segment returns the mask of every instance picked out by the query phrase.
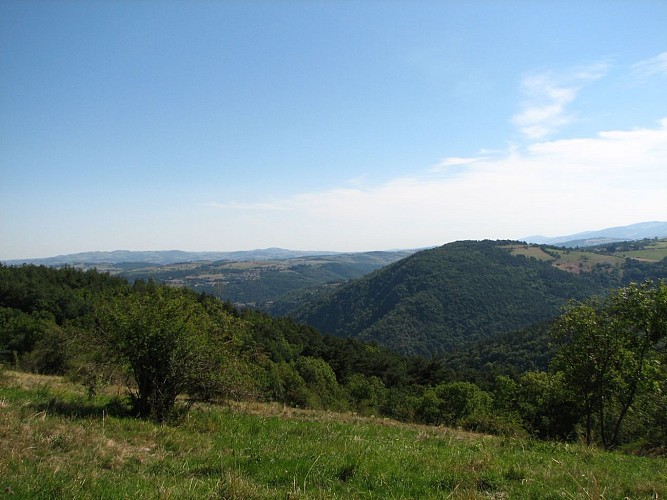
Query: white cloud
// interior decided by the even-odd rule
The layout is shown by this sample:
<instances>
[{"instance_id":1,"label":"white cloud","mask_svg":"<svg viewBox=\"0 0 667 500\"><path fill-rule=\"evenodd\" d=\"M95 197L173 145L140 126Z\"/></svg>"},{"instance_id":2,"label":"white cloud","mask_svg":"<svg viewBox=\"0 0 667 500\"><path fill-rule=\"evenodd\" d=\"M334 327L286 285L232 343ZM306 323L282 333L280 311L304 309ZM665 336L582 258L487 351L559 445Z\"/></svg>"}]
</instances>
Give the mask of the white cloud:
<instances>
[{"instance_id":1,"label":"white cloud","mask_svg":"<svg viewBox=\"0 0 667 500\"><path fill-rule=\"evenodd\" d=\"M657 128L600 132L595 137L541 142L522 148L514 148L497 157L447 159L446 164L467 164L460 176L443 177L431 171L419 177L403 177L368 188L341 188L302 194L271 204L259 203L258 207L275 209L259 213L250 209L256 205L222 204L223 213L236 215L223 218L231 233L242 234L242 224L253 225L253 235L266 235L266 241L295 248L321 248L348 250L427 246L464 238L515 238L547 231L551 234L566 234L589 229L627 224L644 220L667 220L667 118Z\"/></svg>"},{"instance_id":2,"label":"white cloud","mask_svg":"<svg viewBox=\"0 0 667 500\"><path fill-rule=\"evenodd\" d=\"M367 180L367 175L363 174L365 175L360 175L349 179L348 178L347 183L352 186L362 186Z\"/></svg>"},{"instance_id":3,"label":"white cloud","mask_svg":"<svg viewBox=\"0 0 667 500\"><path fill-rule=\"evenodd\" d=\"M291 208L287 200L282 201L266 202L262 201L254 202L239 202L235 201L225 202L212 202L202 203L201 206L210 208L234 210L264 210L269 211L284 210L288 210Z\"/></svg>"},{"instance_id":4,"label":"white cloud","mask_svg":"<svg viewBox=\"0 0 667 500\"><path fill-rule=\"evenodd\" d=\"M574 120L573 116L567 112L566 107L575 100L582 87L587 83L601 78L607 72L607 64L600 63L587 67L574 69L568 75L555 76L550 73L541 73L528 75L523 79L521 86L524 99L520 111L512 117L512 122L527 138L535 140L542 139L556 132Z\"/></svg>"},{"instance_id":5,"label":"white cloud","mask_svg":"<svg viewBox=\"0 0 667 500\"><path fill-rule=\"evenodd\" d=\"M446 171L454 167L463 167L478 163L487 159L485 155L484 157L470 157L466 158L456 157L451 157L441 160L438 164L431 168L430 172L439 172Z\"/></svg>"},{"instance_id":6,"label":"white cloud","mask_svg":"<svg viewBox=\"0 0 667 500\"><path fill-rule=\"evenodd\" d=\"M663 52L657 56L639 62L633 65L632 69L635 76L640 82L656 76L667 76L667 52Z\"/></svg>"}]
</instances>

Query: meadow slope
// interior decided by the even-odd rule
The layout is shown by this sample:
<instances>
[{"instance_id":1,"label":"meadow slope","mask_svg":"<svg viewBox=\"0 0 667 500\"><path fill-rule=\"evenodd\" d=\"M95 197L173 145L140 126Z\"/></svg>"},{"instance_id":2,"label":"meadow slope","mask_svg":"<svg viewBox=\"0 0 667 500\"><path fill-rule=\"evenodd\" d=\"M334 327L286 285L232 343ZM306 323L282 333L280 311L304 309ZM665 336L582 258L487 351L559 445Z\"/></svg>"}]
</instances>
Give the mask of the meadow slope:
<instances>
[{"instance_id":1,"label":"meadow slope","mask_svg":"<svg viewBox=\"0 0 667 500\"><path fill-rule=\"evenodd\" d=\"M401 424L391 420L359 417L353 414L307 411L262 404L232 404L226 407L202 406L194 408L178 426L158 425L128 417L115 389L89 400L80 387L60 378L0 371L0 489L16 498L454 498L539 499L582 498L661 498L667 495L667 460L605 452L573 444L554 443L487 436L453 429Z\"/></svg>"}]
</instances>

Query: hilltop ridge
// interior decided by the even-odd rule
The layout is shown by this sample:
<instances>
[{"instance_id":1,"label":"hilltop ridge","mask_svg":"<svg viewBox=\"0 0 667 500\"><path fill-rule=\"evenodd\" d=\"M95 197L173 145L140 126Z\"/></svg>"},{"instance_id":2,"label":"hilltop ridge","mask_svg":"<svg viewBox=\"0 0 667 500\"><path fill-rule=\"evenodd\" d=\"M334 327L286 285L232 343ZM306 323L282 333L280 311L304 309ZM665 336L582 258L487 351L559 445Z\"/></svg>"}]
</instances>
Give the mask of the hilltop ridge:
<instances>
[{"instance_id":1,"label":"hilltop ridge","mask_svg":"<svg viewBox=\"0 0 667 500\"><path fill-rule=\"evenodd\" d=\"M631 281L667 278L667 240L650 240L614 245L610 247L576 250L526 244L522 242L485 240L481 241L459 241L419 252L356 280L333 289L305 294L298 300L276 304L274 313L290 315L327 333L354 337L364 341L374 341L404 354L439 355L481 340L519 330L558 317L567 301L605 295L612 288Z\"/></svg>"},{"instance_id":2,"label":"hilltop ridge","mask_svg":"<svg viewBox=\"0 0 667 500\"><path fill-rule=\"evenodd\" d=\"M125 250L103 251L95 251L61 255L43 258L37 258L15 259L6 261L7 265L17 265L25 263L40 265L55 266L74 264L105 264L142 263L163 265L189 262L212 261L219 261L224 260L235 261L269 260L324 255L332 255L339 252L327 251L307 251L293 250L271 247L271 248L240 251L219 252L215 251L193 252L178 250L135 251Z\"/></svg>"}]
</instances>

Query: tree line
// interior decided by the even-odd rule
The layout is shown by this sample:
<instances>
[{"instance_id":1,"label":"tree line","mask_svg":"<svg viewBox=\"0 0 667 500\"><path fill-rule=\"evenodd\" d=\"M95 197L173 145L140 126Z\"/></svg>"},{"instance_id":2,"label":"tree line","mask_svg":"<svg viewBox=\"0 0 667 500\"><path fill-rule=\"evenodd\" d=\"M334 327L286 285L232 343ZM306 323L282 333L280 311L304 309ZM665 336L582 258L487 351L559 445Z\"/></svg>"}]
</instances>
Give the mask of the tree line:
<instances>
[{"instance_id":1,"label":"tree line","mask_svg":"<svg viewBox=\"0 0 667 500\"><path fill-rule=\"evenodd\" d=\"M209 295L139 280L130 285L126 280L96 272L33 266L10 267L0 265L0 357L4 365L39 373L64 375L85 384L92 397L101 384L126 384L128 391L125 403L131 415L162 421L174 421L194 403L246 400L276 401L291 406L348 411L434 425L456 426L487 433L530 436L542 439L577 440L611 449L623 446L652 451L667 449L667 285L662 281L633 284L612 291L604 298L571 303L557 321L547 324L553 357L545 368L482 375L471 369L456 371L447 359L404 356L377 345L348 338L320 335L313 327L284 318L275 318L251 309L240 310Z\"/></svg>"}]
</instances>

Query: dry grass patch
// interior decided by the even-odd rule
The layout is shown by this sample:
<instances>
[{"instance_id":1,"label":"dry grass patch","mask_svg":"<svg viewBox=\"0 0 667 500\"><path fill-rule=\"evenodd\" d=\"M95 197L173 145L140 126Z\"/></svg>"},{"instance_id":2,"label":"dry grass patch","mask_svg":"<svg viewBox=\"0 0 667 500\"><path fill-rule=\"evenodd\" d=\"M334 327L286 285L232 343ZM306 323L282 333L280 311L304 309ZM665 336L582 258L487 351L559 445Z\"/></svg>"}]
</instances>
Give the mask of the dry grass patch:
<instances>
[{"instance_id":1,"label":"dry grass patch","mask_svg":"<svg viewBox=\"0 0 667 500\"><path fill-rule=\"evenodd\" d=\"M73 384L60 376L49 376L3 369L0 381L0 387L14 387L26 390L47 390L54 393L82 396L86 395L83 385Z\"/></svg>"},{"instance_id":2,"label":"dry grass patch","mask_svg":"<svg viewBox=\"0 0 667 500\"><path fill-rule=\"evenodd\" d=\"M545 261L550 261L555 259L554 256L544 251L541 247L537 246L527 245L509 245L502 248L509 248L512 255L521 255L530 258L534 258L538 260Z\"/></svg>"},{"instance_id":3,"label":"dry grass patch","mask_svg":"<svg viewBox=\"0 0 667 500\"><path fill-rule=\"evenodd\" d=\"M554 253L558 254L558 258L552 263L553 266L565 271L577 274L584 272L591 272L597 266L602 266L610 271L620 266L625 262L625 258L621 257L594 253L592 252L571 250L551 249Z\"/></svg>"}]
</instances>

